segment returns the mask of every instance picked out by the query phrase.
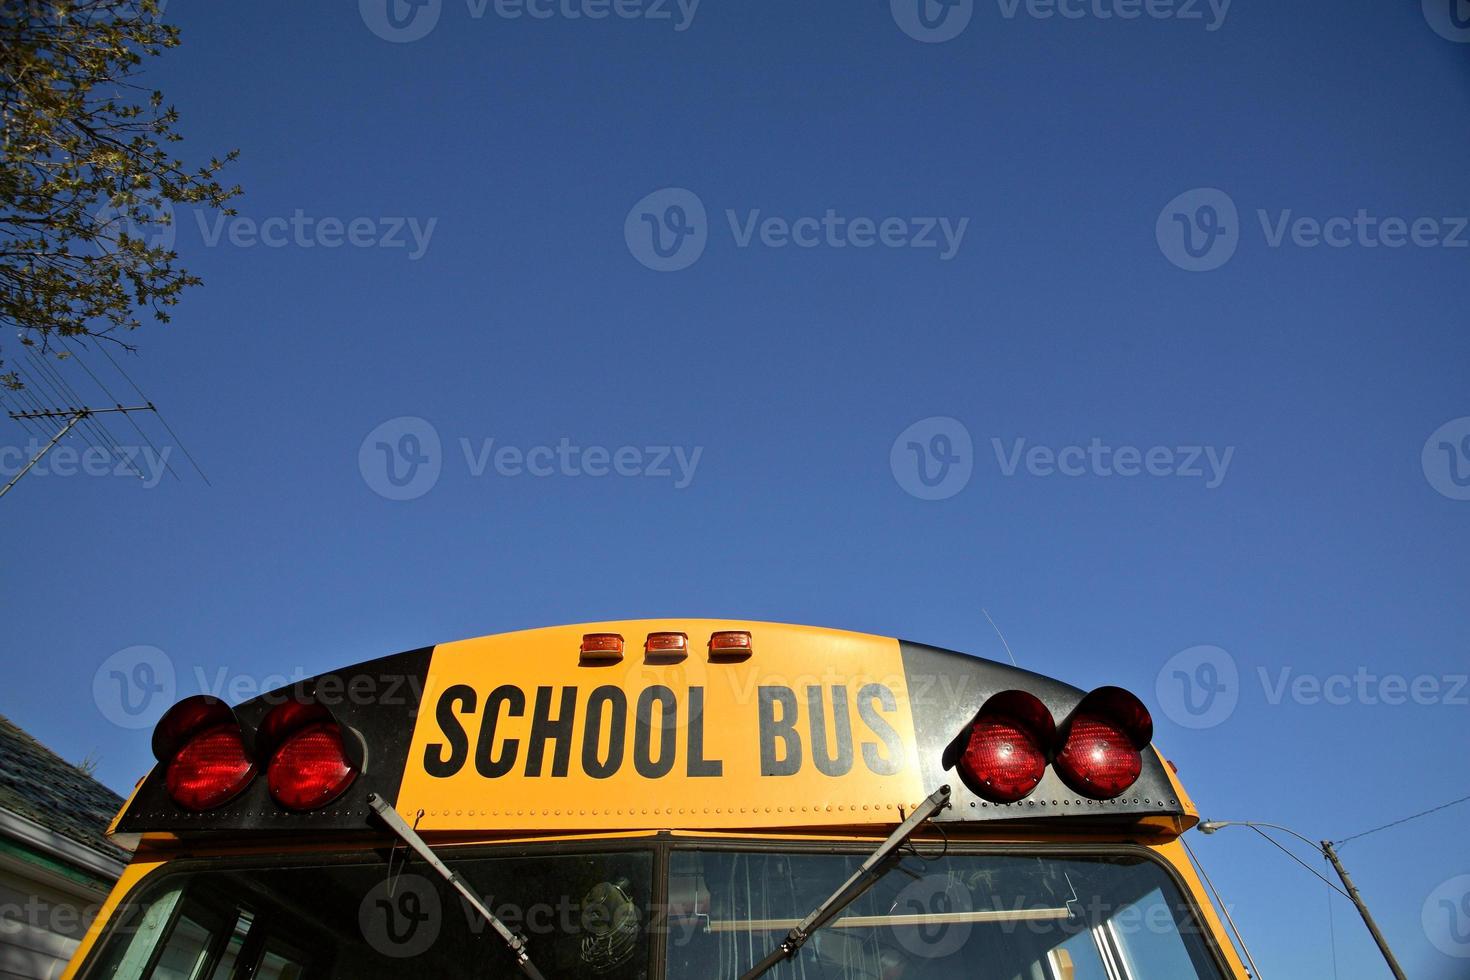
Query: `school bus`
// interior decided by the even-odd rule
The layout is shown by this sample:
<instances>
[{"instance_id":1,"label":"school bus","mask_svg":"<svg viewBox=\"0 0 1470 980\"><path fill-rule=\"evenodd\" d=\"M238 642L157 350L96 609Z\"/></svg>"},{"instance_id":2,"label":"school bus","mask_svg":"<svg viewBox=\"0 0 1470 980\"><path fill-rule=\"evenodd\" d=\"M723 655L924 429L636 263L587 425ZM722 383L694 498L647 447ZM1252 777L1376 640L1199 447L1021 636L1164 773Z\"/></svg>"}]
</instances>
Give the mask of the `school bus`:
<instances>
[{"instance_id":1,"label":"school bus","mask_svg":"<svg viewBox=\"0 0 1470 980\"><path fill-rule=\"evenodd\" d=\"M329 672L235 706L201 694L174 705L151 734L157 765L137 786L109 831L137 850L64 976L167 980L458 977L882 980L958 977L1009 980L1244 980L1248 976L1179 839L1199 818L1171 767L1153 746L1150 714L1134 695L1113 686L1087 692L1025 669L898 639L814 627L728 620L674 619L553 627L440 644Z\"/></svg>"}]
</instances>

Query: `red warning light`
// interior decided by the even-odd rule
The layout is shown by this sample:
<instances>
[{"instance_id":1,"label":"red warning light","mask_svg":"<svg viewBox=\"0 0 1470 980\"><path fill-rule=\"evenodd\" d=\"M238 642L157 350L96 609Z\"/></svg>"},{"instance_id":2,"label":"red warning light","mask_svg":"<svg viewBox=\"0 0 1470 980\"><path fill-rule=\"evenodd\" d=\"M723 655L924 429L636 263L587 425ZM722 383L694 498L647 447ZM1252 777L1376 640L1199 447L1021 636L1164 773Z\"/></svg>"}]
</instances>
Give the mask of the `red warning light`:
<instances>
[{"instance_id":1,"label":"red warning light","mask_svg":"<svg viewBox=\"0 0 1470 980\"><path fill-rule=\"evenodd\" d=\"M209 810L228 802L247 787L256 774L256 767L246 753L239 725L226 723L210 728L195 736L181 748L168 765L166 776L166 785L169 795L181 806L194 811Z\"/></svg>"},{"instance_id":2,"label":"red warning light","mask_svg":"<svg viewBox=\"0 0 1470 980\"><path fill-rule=\"evenodd\" d=\"M275 753L268 770L268 784L271 795L283 806L294 811L306 811L320 808L340 796L356 778L357 768L348 760L340 727L332 722L319 722L305 727L289 737Z\"/></svg>"},{"instance_id":3,"label":"red warning light","mask_svg":"<svg viewBox=\"0 0 1470 980\"><path fill-rule=\"evenodd\" d=\"M1062 746L1055 763L1056 771L1066 785L1083 797L1100 800L1112 799L1121 795L1136 782L1142 770L1142 752L1151 742L1153 729L1151 717L1139 699L1121 688L1105 687L1093 691L1084 698L1062 728Z\"/></svg>"},{"instance_id":4,"label":"red warning light","mask_svg":"<svg viewBox=\"0 0 1470 980\"><path fill-rule=\"evenodd\" d=\"M1045 774L1049 749L1055 735L1055 724L1048 709L1035 696L1023 691L1014 690L999 693L987 700L971 724L957 767L962 780L976 795L995 803L1011 803L1021 801L1036 788Z\"/></svg>"}]
</instances>

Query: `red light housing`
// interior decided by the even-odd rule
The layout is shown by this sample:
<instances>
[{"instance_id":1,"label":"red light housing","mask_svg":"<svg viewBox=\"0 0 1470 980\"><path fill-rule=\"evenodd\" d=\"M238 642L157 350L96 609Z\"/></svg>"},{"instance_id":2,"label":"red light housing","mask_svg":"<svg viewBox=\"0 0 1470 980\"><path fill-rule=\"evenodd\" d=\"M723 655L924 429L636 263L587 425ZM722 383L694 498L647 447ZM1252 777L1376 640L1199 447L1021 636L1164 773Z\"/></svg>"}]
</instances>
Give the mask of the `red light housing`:
<instances>
[{"instance_id":1,"label":"red light housing","mask_svg":"<svg viewBox=\"0 0 1470 980\"><path fill-rule=\"evenodd\" d=\"M312 723L321 721L334 722L331 712L319 703L293 700L282 701L265 717L257 729L255 741L256 753L261 758L269 757L290 735Z\"/></svg>"},{"instance_id":2,"label":"red light housing","mask_svg":"<svg viewBox=\"0 0 1470 980\"><path fill-rule=\"evenodd\" d=\"M213 696L200 694L183 699L172 706L157 723L152 736L151 745L154 756L160 763L169 764L177 753L195 736L204 730L222 725L238 725L232 709L223 701Z\"/></svg>"},{"instance_id":3,"label":"red light housing","mask_svg":"<svg viewBox=\"0 0 1470 980\"><path fill-rule=\"evenodd\" d=\"M749 631L718 631L711 634L709 645L709 653L712 658L733 659L742 659L751 655L753 651L753 640Z\"/></svg>"},{"instance_id":4,"label":"red light housing","mask_svg":"<svg viewBox=\"0 0 1470 980\"><path fill-rule=\"evenodd\" d=\"M167 792L181 806L194 812L216 808L234 798L247 787L256 775L256 766L247 754L239 726L232 721L208 728L196 734L180 748L170 761L166 773Z\"/></svg>"},{"instance_id":5,"label":"red light housing","mask_svg":"<svg viewBox=\"0 0 1470 980\"><path fill-rule=\"evenodd\" d=\"M688 644L688 637L686 633L680 632L655 632L648 635L645 644L645 654L655 654L667 658L682 657L687 656Z\"/></svg>"},{"instance_id":6,"label":"red light housing","mask_svg":"<svg viewBox=\"0 0 1470 980\"><path fill-rule=\"evenodd\" d=\"M991 802L1011 803L1021 801L1034 790L1045 774L1048 752L1055 736L1055 724L1048 709L1032 694L1014 690L999 693L987 700L962 737L959 756L956 766L961 779L972 792Z\"/></svg>"},{"instance_id":7,"label":"red light housing","mask_svg":"<svg viewBox=\"0 0 1470 980\"><path fill-rule=\"evenodd\" d=\"M580 655L583 660L602 661L617 661L623 658L624 640L620 634L610 633L590 633L583 636L580 649Z\"/></svg>"},{"instance_id":8,"label":"red light housing","mask_svg":"<svg viewBox=\"0 0 1470 980\"><path fill-rule=\"evenodd\" d=\"M348 758L341 727L331 720L311 723L289 735L276 751L268 768L267 781L271 796L285 808L295 811L308 811L322 807L339 797L355 780L359 770Z\"/></svg>"},{"instance_id":9,"label":"red light housing","mask_svg":"<svg viewBox=\"0 0 1470 980\"><path fill-rule=\"evenodd\" d=\"M1142 765L1142 752L1151 743L1153 730L1151 717L1139 698L1120 688L1105 686L1088 694L1064 724L1061 735L1061 748L1055 762L1056 771L1065 784L1080 795L1095 800L1113 799L1127 791L1140 776Z\"/></svg>"}]
</instances>

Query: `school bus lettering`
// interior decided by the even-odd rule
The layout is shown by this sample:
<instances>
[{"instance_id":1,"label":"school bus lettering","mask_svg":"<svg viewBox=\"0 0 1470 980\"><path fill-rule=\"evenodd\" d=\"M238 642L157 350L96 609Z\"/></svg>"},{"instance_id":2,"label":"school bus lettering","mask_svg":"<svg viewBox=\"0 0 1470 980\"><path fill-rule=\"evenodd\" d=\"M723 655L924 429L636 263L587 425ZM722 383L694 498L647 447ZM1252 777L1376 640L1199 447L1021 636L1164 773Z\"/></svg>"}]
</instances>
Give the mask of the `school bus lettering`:
<instances>
[{"instance_id":1,"label":"school bus lettering","mask_svg":"<svg viewBox=\"0 0 1470 980\"><path fill-rule=\"evenodd\" d=\"M442 739L426 743L422 760L425 773L440 780L458 775L469 760L471 737L465 718L479 715L480 723L474 738L474 771L485 779L499 779L520 768L525 777L567 778L571 772L574 743L580 731L580 773L594 779L607 779L619 773L631 759L631 769L646 780L670 776L679 760L680 728L683 732L685 776L718 777L724 774L723 760L705 756L705 690L701 685L685 689L683 697L670 686L656 684L640 690L630 708L630 693L615 685L601 685L588 692L574 686L537 686L530 707L529 731L514 727L515 720L527 717L528 697L517 685L498 685L481 703L475 689L459 683L443 690L433 712ZM894 691L884 684L868 683L851 698L847 684L809 685L799 692L785 685L763 685L756 689L761 776L793 776L809 765L824 777L843 777L852 772L858 756L869 773L891 777L904 769L903 739L887 717L899 709Z\"/></svg>"},{"instance_id":2,"label":"school bus lettering","mask_svg":"<svg viewBox=\"0 0 1470 980\"><path fill-rule=\"evenodd\" d=\"M645 689L640 696L637 706L634 763L637 773L646 778L661 778L671 771L675 762L676 745L674 727L677 723L677 698L670 688L660 685ZM652 748L653 738L651 721L655 703L659 709L658 757L654 758Z\"/></svg>"},{"instance_id":3,"label":"school bus lettering","mask_svg":"<svg viewBox=\"0 0 1470 980\"><path fill-rule=\"evenodd\" d=\"M436 716L439 727L448 741L447 745L438 743L428 746L425 751L424 769L436 778L451 775L462 767L468 754L469 744L467 735L455 712L472 713L476 710L476 693L473 688L466 685L454 685L446 690L437 703Z\"/></svg>"},{"instance_id":4,"label":"school bus lettering","mask_svg":"<svg viewBox=\"0 0 1470 980\"><path fill-rule=\"evenodd\" d=\"M487 778L496 778L509 772L514 764L518 742L513 739L506 739L497 755L492 755L495 732L502 713L516 717L523 716L525 708L525 698L520 689L511 685L503 685L493 690L486 702L485 717L477 744L475 763L477 773ZM538 690L538 710L541 704Z\"/></svg>"},{"instance_id":5,"label":"school bus lettering","mask_svg":"<svg viewBox=\"0 0 1470 980\"><path fill-rule=\"evenodd\" d=\"M869 770L880 776L894 775L902 770L904 753L903 740L899 734L880 712L892 713L897 711L897 702L894 693L888 686L881 684L866 684L860 690L857 703L860 718L883 743L881 753L879 744L864 741L861 748L865 763Z\"/></svg>"},{"instance_id":6,"label":"school bus lettering","mask_svg":"<svg viewBox=\"0 0 1470 980\"><path fill-rule=\"evenodd\" d=\"M573 725L575 721L576 688L563 688L555 719L550 715L553 687L540 685L537 690L534 712L527 753L526 776L541 776L546 743L550 738L556 745L552 764L551 775L560 779L568 775ZM509 771L515 759L512 749L503 771L494 775L503 775ZM495 776L481 772L489 778Z\"/></svg>"},{"instance_id":7,"label":"school bus lettering","mask_svg":"<svg viewBox=\"0 0 1470 980\"><path fill-rule=\"evenodd\" d=\"M823 775L837 778L850 773L854 763L854 742L847 685L836 684L825 688L810 684L804 691L812 765ZM804 757L799 700L795 691L783 685L768 685L758 688L761 776L792 776L803 770ZM895 729L878 711L895 712L898 705L893 690L882 684L866 684L860 690L856 703L861 721L882 744L866 740L859 745L866 769L877 775L894 775L903 768L903 744Z\"/></svg>"},{"instance_id":8,"label":"school bus lettering","mask_svg":"<svg viewBox=\"0 0 1470 980\"><path fill-rule=\"evenodd\" d=\"M582 754L583 771L592 778L605 779L616 773L621 765L624 753L624 739L627 711L626 696L620 687L603 686L594 690L589 700ZM605 709L610 711L611 721L608 727L608 745L605 759L598 758L602 729L602 718Z\"/></svg>"},{"instance_id":9,"label":"school bus lettering","mask_svg":"<svg viewBox=\"0 0 1470 980\"><path fill-rule=\"evenodd\" d=\"M509 775L518 764L523 739L506 734L510 719L525 718L527 705L526 693L512 684L494 688L479 711L476 690L466 685L453 685L440 694L434 715L443 740L427 743L423 756L423 771L440 780L458 775L468 760L469 736L461 716L481 715L474 758L474 769L482 778L495 779ZM529 732L525 734L524 776L568 778L578 718L579 688L539 686L534 695ZM627 694L619 687L604 684L589 692L582 712L580 766L583 774L594 779L609 779L621 770L628 755L629 704ZM681 711L680 697L669 686L654 685L640 692L633 710L632 765L639 776L655 780L671 774L677 762ZM685 738L685 773L691 777L718 777L723 775L723 761L705 757L703 687L687 688L688 721ZM549 772L546 765L549 742L551 754Z\"/></svg>"}]
</instances>

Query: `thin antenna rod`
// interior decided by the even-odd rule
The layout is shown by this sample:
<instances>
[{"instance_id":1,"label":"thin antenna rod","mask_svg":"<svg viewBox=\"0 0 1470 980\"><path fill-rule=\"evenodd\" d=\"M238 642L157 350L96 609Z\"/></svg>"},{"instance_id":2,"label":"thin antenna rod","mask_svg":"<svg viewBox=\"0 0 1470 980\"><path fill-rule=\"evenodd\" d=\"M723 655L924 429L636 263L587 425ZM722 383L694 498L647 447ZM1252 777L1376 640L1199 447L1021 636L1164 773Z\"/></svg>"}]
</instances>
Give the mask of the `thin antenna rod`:
<instances>
[{"instance_id":1,"label":"thin antenna rod","mask_svg":"<svg viewBox=\"0 0 1470 980\"><path fill-rule=\"evenodd\" d=\"M1011 661L1013 666L1018 666L1016 659L1004 636L986 609L982 606L982 612L1000 639Z\"/></svg>"}]
</instances>

